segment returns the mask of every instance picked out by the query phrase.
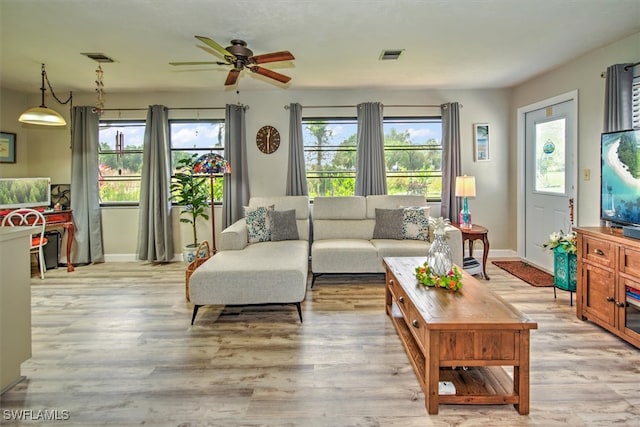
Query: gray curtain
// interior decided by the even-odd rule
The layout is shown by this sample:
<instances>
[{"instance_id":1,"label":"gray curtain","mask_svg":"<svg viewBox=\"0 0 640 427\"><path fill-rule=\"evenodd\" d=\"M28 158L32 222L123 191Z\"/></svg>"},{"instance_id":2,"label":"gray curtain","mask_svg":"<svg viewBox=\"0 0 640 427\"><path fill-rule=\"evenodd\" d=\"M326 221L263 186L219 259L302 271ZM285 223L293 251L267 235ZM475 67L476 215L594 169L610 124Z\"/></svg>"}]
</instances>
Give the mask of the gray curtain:
<instances>
[{"instance_id":1,"label":"gray curtain","mask_svg":"<svg viewBox=\"0 0 640 427\"><path fill-rule=\"evenodd\" d=\"M72 154L71 169L71 206L75 228L75 249L73 263L82 264L97 262L104 262L104 256L102 240L101 213L98 182L99 174L98 162L99 132L99 116L93 112L93 107L89 106L85 107L73 107L72 120L71 147Z\"/></svg>"},{"instance_id":2,"label":"gray curtain","mask_svg":"<svg viewBox=\"0 0 640 427\"><path fill-rule=\"evenodd\" d=\"M169 135L168 110L164 105L153 105L148 108L145 128L143 152L143 166L141 178L141 189L140 196L137 253L138 259L153 262L170 262L174 255L170 192L171 168L171 151Z\"/></svg>"},{"instance_id":3,"label":"gray curtain","mask_svg":"<svg viewBox=\"0 0 640 427\"><path fill-rule=\"evenodd\" d=\"M377 101L373 103L363 103L358 105L357 158L357 163L355 189L355 195L361 196L374 195L382 195L387 194L386 172L384 150L383 111L383 105Z\"/></svg>"},{"instance_id":4,"label":"gray curtain","mask_svg":"<svg viewBox=\"0 0 640 427\"><path fill-rule=\"evenodd\" d=\"M243 217L243 206L247 206L249 199L249 184L247 160L246 135L245 128L245 107L241 105L234 105L226 104L225 123L225 158L229 163L231 167L231 174L224 174L224 184L223 207L222 225L223 229L234 223L234 222Z\"/></svg>"},{"instance_id":5,"label":"gray curtain","mask_svg":"<svg viewBox=\"0 0 640 427\"><path fill-rule=\"evenodd\" d=\"M308 195L304 154L304 147L302 129L302 106L298 103L291 103L290 108L289 133L290 137L288 166L286 188L286 195L294 196L303 195Z\"/></svg>"},{"instance_id":6,"label":"gray curtain","mask_svg":"<svg viewBox=\"0 0 640 427\"><path fill-rule=\"evenodd\" d=\"M441 216L448 219L452 222L458 222L458 214L461 209L461 203L455 195L455 181L456 177L461 175L460 137L459 122L459 104L456 102L441 105L443 139L442 182L441 209Z\"/></svg>"},{"instance_id":7,"label":"gray curtain","mask_svg":"<svg viewBox=\"0 0 640 427\"><path fill-rule=\"evenodd\" d=\"M616 64L607 68L606 75L606 80L604 110L604 121L603 132L609 132L630 129L632 128L632 96L633 74L633 64Z\"/></svg>"}]
</instances>

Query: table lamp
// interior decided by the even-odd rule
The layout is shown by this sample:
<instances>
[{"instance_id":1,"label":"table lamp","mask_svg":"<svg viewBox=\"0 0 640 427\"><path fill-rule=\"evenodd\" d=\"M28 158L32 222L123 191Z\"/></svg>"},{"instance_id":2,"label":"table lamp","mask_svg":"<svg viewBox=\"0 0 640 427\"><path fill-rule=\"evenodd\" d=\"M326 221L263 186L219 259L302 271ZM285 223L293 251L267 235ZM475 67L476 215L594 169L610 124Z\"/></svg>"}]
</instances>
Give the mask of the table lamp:
<instances>
[{"instance_id":1,"label":"table lamp","mask_svg":"<svg viewBox=\"0 0 640 427\"><path fill-rule=\"evenodd\" d=\"M475 177L465 175L456 177L455 194L456 197L463 197L463 207L459 215L459 225L463 228L472 228L471 214L468 208L468 197L476 197Z\"/></svg>"}]
</instances>

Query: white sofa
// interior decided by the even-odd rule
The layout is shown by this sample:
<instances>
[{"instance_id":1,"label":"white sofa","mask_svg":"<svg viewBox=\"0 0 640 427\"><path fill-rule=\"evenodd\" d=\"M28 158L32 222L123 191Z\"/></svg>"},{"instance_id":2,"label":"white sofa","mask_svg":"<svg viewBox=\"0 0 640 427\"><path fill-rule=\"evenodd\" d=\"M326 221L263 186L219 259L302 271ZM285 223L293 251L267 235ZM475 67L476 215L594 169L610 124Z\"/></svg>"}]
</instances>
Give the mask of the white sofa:
<instances>
[{"instance_id":1,"label":"white sofa","mask_svg":"<svg viewBox=\"0 0 640 427\"><path fill-rule=\"evenodd\" d=\"M312 288L318 276L331 273L384 273L382 258L390 256L426 256L430 245L430 241L402 239L374 239L374 229L376 225L376 209L398 209L402 207L423 207L429 215L424 196L377 195L373 196L333 197L316 197L313 202L312 223L313 234L311 252ZM451 249L453 262L461 268L463 264L463 249L461 231L452 226L447 226L446 231L447 241Z\"/></svg>"},{"instance_id":2,"label":"white sofa","mask_svg":"<svg viewBox=\"0 0 640 427\"><path fill-rule=\"evenodd\" d=\"M308 274L309 238L309 202L307 196L283 196L279 197L256 197L250 199L249 207L274 206L275 211L283 211L295 209L295 219L298 235L298 240L267 241L249 244L247 223L244 217L222 231L219 241L219 251L194 271L189 281L189 297L194 306L192 321L193 325L199 308L204 305L225 305L276 304L295 304L302 323L301 301L305 298Z\"/></svg>"}]
</instances>

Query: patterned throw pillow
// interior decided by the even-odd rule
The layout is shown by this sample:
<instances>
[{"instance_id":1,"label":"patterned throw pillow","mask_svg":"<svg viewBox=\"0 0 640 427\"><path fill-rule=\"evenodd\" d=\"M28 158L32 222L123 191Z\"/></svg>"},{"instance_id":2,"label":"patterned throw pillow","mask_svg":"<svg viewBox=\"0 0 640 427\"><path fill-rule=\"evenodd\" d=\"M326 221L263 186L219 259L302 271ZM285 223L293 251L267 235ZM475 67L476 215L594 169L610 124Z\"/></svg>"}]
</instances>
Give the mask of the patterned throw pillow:
<instances>
[{"instance_id":1,"label":"patterned throw pillow","mask_svg":"<svg viewBox=\"0 0 640 427\"><path fill-rule=\"evenodd\" d=\"M253 243L262 242L271 240L271 226L267 212L274 210L274 205L269 206L253 207L244 207L245 218L247 226L248 236L248 242Z\"/></svg>"},{"instance_id":2,"label":"patterned throw pillow","mask_svg":"<svg viewBox=\"0 0 640 427\"><path fill-rule=\"evenodd\" d=\"M429 241L429 217L430 207L405 207L403 210L403 220L402 235L403 239L420 240Z\"/></svg>"}]
</instances>

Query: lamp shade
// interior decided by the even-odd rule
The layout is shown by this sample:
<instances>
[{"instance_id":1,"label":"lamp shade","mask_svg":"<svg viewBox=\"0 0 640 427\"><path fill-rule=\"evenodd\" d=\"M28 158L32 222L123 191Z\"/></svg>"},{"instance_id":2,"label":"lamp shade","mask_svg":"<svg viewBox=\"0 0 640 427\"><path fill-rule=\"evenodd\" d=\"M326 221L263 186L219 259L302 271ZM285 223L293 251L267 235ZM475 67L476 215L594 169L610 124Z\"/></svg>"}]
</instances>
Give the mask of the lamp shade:
<instances>
[{"instance_id":1,"label":"lamp shade","mask_svg":"<svg viewBox=\"0 0 640 427\"><path fill-rule=\"evenodd\" d=\"M66 126L67 123L63 117L57 112L45 106L41 106L28 109L20 115L19 122L36 125L59 126Z\"/></svg>"},{"instance_id":2,"label":"lamp shade","mask_svg":"<svg viewBox=\"0 0 640 427\"><path fill-rule=\"evenodd\" d=\"M193 166L193 171L197 174L213 175L216 174L231 173L231 167L228 161L224 159L221 155L213 153L207 153L197 158Z\"/></svg>"},{"instance_id":3,"label":"lamp shade","mask_svg":"<svg viewBox=\"0 0 640 427\"><path fill-rule=\"evenodd\" d=\"M456 197L475 197L476 195L475 176L469 176L465 175L456 177L455 193Z\"/></svg>"}]
</instances>

